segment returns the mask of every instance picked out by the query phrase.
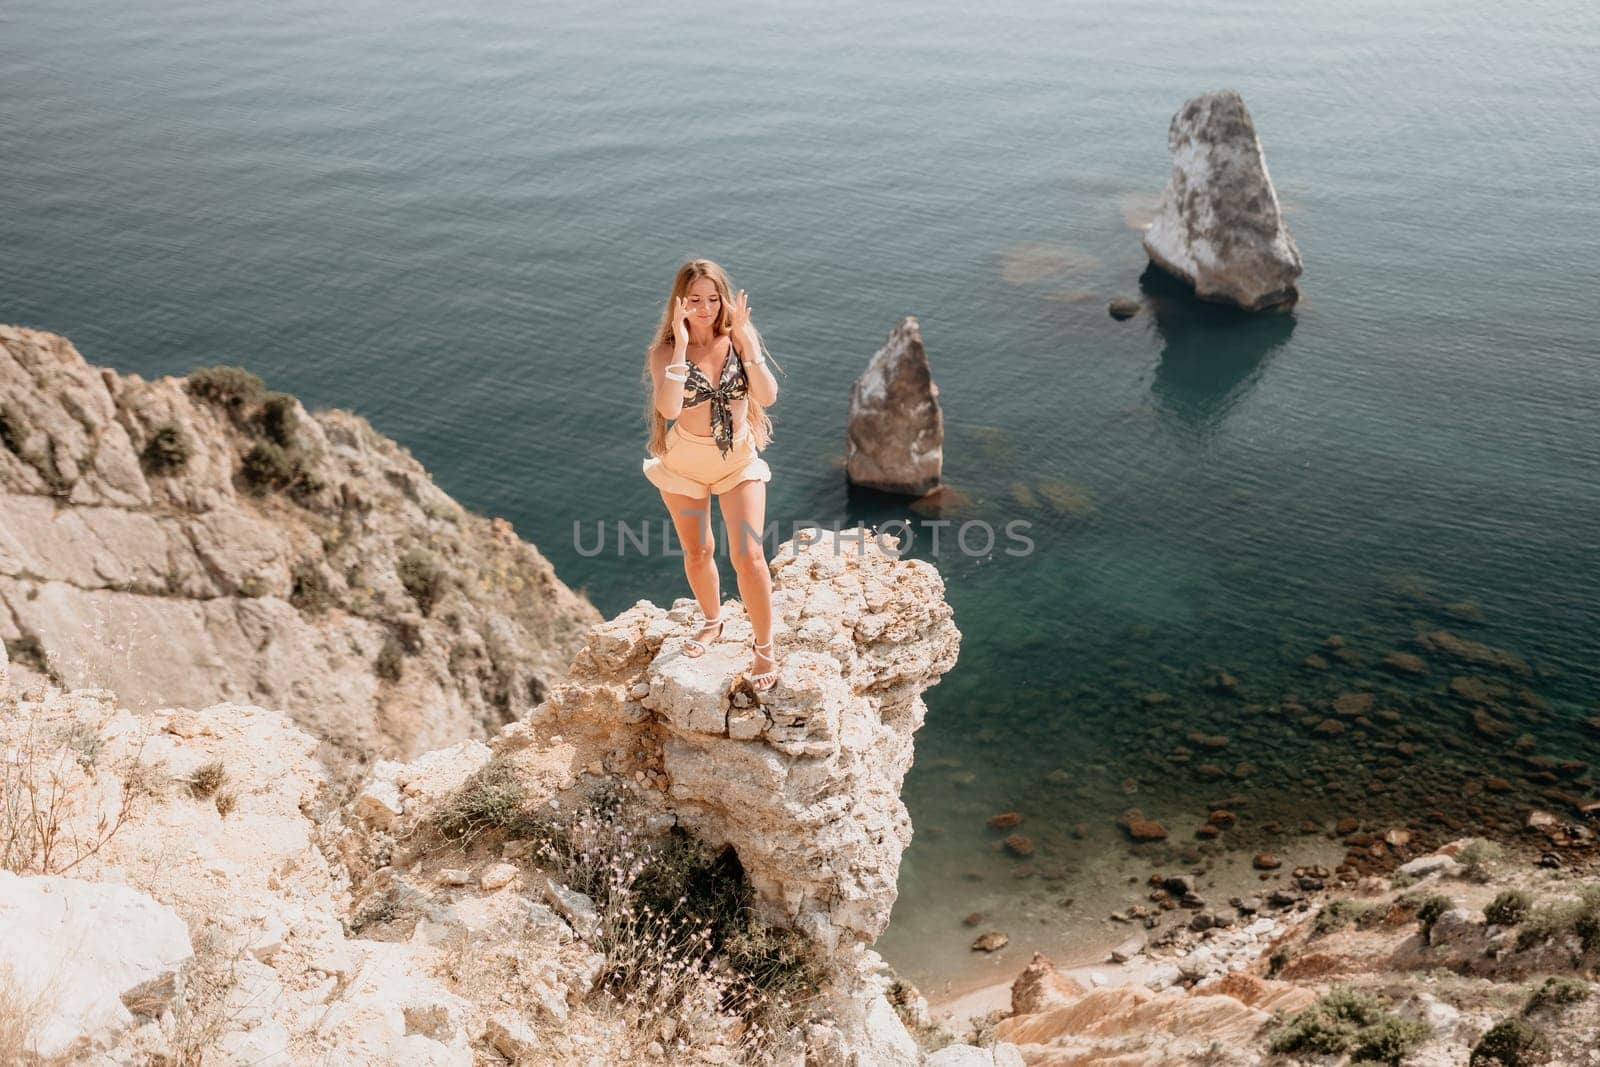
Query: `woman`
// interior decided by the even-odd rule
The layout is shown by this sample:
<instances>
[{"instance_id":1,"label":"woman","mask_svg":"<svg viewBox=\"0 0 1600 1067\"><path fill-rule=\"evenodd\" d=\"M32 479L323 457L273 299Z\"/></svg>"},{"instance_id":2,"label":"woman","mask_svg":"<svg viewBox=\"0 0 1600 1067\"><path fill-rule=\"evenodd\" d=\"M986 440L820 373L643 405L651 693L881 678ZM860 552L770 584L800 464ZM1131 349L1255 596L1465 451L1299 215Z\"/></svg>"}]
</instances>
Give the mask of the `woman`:
<instances>
[{"instance_id":1,"label":"woman","mask_svg":"<svg viewBox=\"0 0 1600 1067\"><path fill-rule=\"evenodd\" d=\"M723 268L707 259L694 259L679 268L661 322L648 349L646 375L652 389L646 417L651 429L643 473L660 491L683 547L686 576L705 621L684 646L685 654L696 658L721 635L724 621L710 520L710 494L718 495L740 594L753 630L753 661L747 679L758 692L772 689L778 678L772 643L771 575L764 552L765 496L771 469L757 453L771 441L771 422L764 409L774 403L778 390L743 291L733 294Z\"/></svg>"}]
</instances>

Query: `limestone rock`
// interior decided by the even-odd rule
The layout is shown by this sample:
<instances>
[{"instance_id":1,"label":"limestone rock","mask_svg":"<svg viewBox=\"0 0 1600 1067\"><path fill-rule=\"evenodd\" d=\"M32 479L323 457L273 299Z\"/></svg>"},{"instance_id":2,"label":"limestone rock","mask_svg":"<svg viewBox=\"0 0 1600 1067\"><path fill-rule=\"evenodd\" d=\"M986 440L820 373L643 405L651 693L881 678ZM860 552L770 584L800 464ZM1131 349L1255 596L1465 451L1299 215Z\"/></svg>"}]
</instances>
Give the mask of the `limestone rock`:
<instances>
[{"instance_id":1,"label":"limestone rock","mask_svg":"<svg viewBox=\"0 0 1600 1067\"><path fill-rule=\"evenodd\" d=\"M496 863L488 867L482 874L479 881L480 888L486 891L491 891L499 889L511 883L517 876L519 872L517 867L508 863Z\"/></svg>"},{"instance_id":2,"label":"limestone rock","mask_svg":"<svg viewBox=\"0 0 1600 1067\"><path fill-rule=\"evenodd\" d=\"M681 653L697 613L687 598L666 612L645 600L589 631L567 680L557 685L540 713L565 735L606 746L621 767L645 753L641 765L661 765L669 786L660 806L705 842L733 847L770 921L796 926L830 952L843 943L874 941L886 925L895 899L900 856L910 840L911 824L898 792L912 758L912 738L927 711L920 695L954 665L960 641L937 569L924 561L897 558L865 532L813 530L780 546L772 562L779 683L761 697L754 729L733 729L746 666L749 623L735 604L725 604L728 638L694 659ZM652 722L635 725L621 712L628 696L642 680L649 683Z\"/></svg>"},{"instance_id":3,"label":"limestone rock","mask_svg":"<svg viewBox=\"0 0 1600 1067\"><path fill-rule=\"evenodd\" d=\"M1042 953L1035 952L1029 964L1013 983L1011 989L1011 1008L1014 1015L1029 1015L1050 1010L1068 1003L1085 992L1082 986L1072 979L1059 973L1051 959Z\"/></svg>"},{"instance_id":4,"label":"limestone rock","mask_svg":"<svg viewBox=\"0 0 1600 1067\"><path fill-rule=\"evenodd\" d=\"M172 909L127 886L89 882L58 876L21 877L0 869L0 968L35 1021L36 1052L43 1058L83 1054L105 1049L139 1016L158 1017L176 996L178 971L193 955L187 927Z\"/></svg>"},{"instance_id":5,"label":"limestone rock","mask_svg":"<svg viewBox=\"0 0 1600 1067\"><path fill-rule=\"evenodd\" d=\"M953 1044L940 1049L930 1054L924 1062L924 1067L993 1067L994 1059L990 1050L971 1045Z\"/></svg>"},{"instance_id":6,"label":"limestone rock","mask_svg":"<svg viewBox=\"0 0 1600 1067\"><path fill-rule=\"evenodd\" d=\"M940 486L942 469L943 422L937 385L933 383L917 320L909 315L898 324L852 387L848 417L846 469L850 483L890 492L922 497Z\"/></svg>"},{"instance_id":7,"label":"limestone rock","mask_svg":"<svg viewBox=\"0 0 1600 1067\"><path fill-rule=\"evenodd\" d=\"M587 939L597 932L600 919L593 900L584 894L570 889L550 878L545 878L543 888L546 900L580 937Z\"/></svg>"},{"instance_id":8,"label":"limestone rock","mask_svg":"<svg viewBox=\"0 0 1600 1067\"><path fill-rule=\"evenodd\" d=\"M266 438L257 401L236 408L192 395L183 378L144 379L90 366L65 337L0 325L0 639L36 648L45 679L66 689L105 685L133 710L235 701L280 707L313 733L358 754L410 755L487 731L534 708L571 659L581 627L600 618L597 609L558 580L549 562L503 521L469 514L438 488L413 456L350 411L307 412L291 399L293 446L309 476L300 489L254 496L239 473L245 453ZM182 441L188 458L175 467L155 466L148 457L159 440ZM394 676L378 677L380 655Z\"/></svg>"},{"instance_id":9,"label":"limestone rock","mask_svg":"<svg viewBox=\"0 0 1600 1067\"><path fill-rule=\"evenodd\" d=\"M861 1038L853 1043L860 1062L889 1067L917 1067L922 1058L917 1045L886 998L880 994L869 1002L865 1015L865 1024L861 1031Z\"/></svg>"},{"instance_id":10,"label":"limestone rock","mask_svg":"<svg viewBox=\"0 0 1600 1067\"><path fill-rule=\"evenodd\" d=\"M1246 1048L1277 1011L1294 1011L1315 1000L1315 994L1284 983L1250 979L1263 988L1237 991L1225 986L1214 992L1158 993L1141 985L1104 986L1050 1010L1002 1019L994 1029L998 1040L1016 1045L1025 1063L1138 1063L1143 1067L1180 1067L1214 1058L1218 1047Z\"/></svg>"},{"instance_id":11,"label":"limestone rock","mask_svg":"<svg viewBox=\"0 0 1600 1067\"><path fill-rule=\"evenodd\" d=\"M1465 955L1478 952L1486 938L1486 923L1482 912L1461 908L1452 908L1438 916L1430 928L1427 939L1429 946Z\"/></svg>"},{"instance_id":12,"label":"limestone rock","mask_svg":"<svg viewBox=\"0 0 1600 1067\"><path fill-rule=\"evenodd\" d=\"M1169 144L1174 168L1142 242L1151 262L1188 283L1202 299L1232 303L1250 311L1294 303L1298 298L1296 280L1303 270L1300 253L1286 225L1251 116L1238 92L1223 89L1188 100L1170 121Z\"/></svg>"},{"instance_id":13,"label":"limestone rock","mask_svg":"<svg viewBox=\"0 0 1600 1067\"><path fill-rule=\"evenodd\" d=\"M949 1045L930 1054L924 1062L924 1067L1023 1067L1024 1061L1015 1045L1002 1041L991 1048L960 1044Z\"/></svg>"}]
</instances>

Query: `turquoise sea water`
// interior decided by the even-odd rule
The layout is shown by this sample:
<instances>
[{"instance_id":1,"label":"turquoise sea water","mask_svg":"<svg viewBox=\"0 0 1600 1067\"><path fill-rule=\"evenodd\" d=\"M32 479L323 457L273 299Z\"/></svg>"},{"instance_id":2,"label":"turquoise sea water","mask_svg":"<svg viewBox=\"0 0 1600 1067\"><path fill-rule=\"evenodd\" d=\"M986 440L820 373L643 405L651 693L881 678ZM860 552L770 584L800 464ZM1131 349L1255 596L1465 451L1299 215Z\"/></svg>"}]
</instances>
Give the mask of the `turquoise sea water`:
<instances>
[{"instance_id":1,"label":"turquoise sea water","mask_svg":"<svg viewBox=\"0 0 1600 1067\"><path fill-rule=\"evenodd\" d=\"M66 333L91 361L150 376L239 362L312 405L355 408L402 442L469 508L507 517L606 613L687 593L677 558L576 552L573 523L659 521L660 501L642 475L642 351L677 263L700 254L727 266L785 372L771 448L770 519L878 523L911 515L898 500L847 492L840 469L849 383L903 314L919 317L946 415L946 479L971 501L955 520L1032 521L1030 556L937 555L964 639L960 664L934 691L905 795L918 829L884 954L920 981L966 967L967 910L1013 932L1012 961L1096 923L1129 872L1175 863L1214 800L1240 811L1213 862L1266 846L1295 858L1317 840L1263 830L1352 814L1377 828L1409 821L1426 838L1458 825L1509 831L1529 805L1596 793L1586 762L1600 752L1600 526L1599 228L1600 10L1576 3L1264 4L758 4L716 9L626 5L154 2L12 0L0 14L0 319ZM1245 95L1307 268L1292 315L1253 319L1201 305L1146 272L1138 231L1167 176L1166 125L1185 97L1223 86ZM1133 803L1173 829L1172 845L1132 858L1112 818ZM998 854L985 815L1019 809L1038 850L1025 864ZM1338 694L1366 691L1395 718L1345 716L1346 734L1314 733ZM1439 629L1521 658L1496 668L1415 640ZM1125 324L1105 315L1108 297L1144 294L1151 309ZM1376 669L1391 650L1424 655L1420 678ZM1477 792L1486 775L1507 778L1511 793ZM1208 684L1223 669L1239 681L1231 694ZM1472 719L1485 706L1509 733Z\"/></svg>"}]
</instances>

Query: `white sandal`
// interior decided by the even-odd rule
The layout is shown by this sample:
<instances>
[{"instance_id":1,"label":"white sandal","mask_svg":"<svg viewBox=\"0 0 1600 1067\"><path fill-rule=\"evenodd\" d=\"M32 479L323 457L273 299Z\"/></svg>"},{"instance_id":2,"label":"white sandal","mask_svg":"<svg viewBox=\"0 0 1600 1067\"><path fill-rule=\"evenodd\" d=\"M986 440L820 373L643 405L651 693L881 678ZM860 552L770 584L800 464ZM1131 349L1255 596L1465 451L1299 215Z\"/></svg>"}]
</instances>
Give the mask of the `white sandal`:
<instances>
[{"instance_id":1,"label":"white sandal","mask_svg":"<svg viewBox=\"0 0 1600 1067\"><path fill-rule=\"evenodd\" d=\"M746 678L755 690L762 692L768 691L775 686L778 673L777 659L772 654L773 642L760 643L752 641L752 647L756 652L772 661L774 666L767 671L755 674L747 674Z\"/></svg>"},{"instance_id":2,"label":"white sandal","mask_svg":"<svg viewBox=\"0 0 1600 1067\"><path fill-rule=\"evenodd\" d=\"M707 636L702 640L699 635L686 639L684 643L684 653L692 658L697 658L704 654L708 644L720 638L725 620L719 611L717 616L704 619L699 631ZM715 634L706 632L715 629Z\"/></svg>"}]
</instances>

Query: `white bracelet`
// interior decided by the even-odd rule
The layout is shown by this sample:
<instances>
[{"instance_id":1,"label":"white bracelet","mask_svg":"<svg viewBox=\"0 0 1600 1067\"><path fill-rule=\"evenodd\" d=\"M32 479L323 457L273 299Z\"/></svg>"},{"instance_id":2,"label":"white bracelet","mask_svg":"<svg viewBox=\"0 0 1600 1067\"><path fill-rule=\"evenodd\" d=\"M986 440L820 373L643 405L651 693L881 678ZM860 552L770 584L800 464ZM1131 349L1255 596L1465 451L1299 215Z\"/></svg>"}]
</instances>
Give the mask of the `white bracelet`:
<instances>
[{"instance_id":1,"label":"white bracelet","mask_svg":"<svg viewBox=\"0 0 1600 1067\"><path fill-rule=\"evenodd\" d=\"M687 374L680 372L676 373L668 371L664 375L664 379L675 381L682 382L687 380Z\"/></svg>"},{"instance_id":2,"label":"white bracelet","mask_svg":"<svg viewBox=\"0 0 1600 1067\"><path fill-rule=\"evenodd\" d=\"M742 361L744 366L748 368L765 364L765 358L764 356L748 361Z\"/></svg>"},{"instance_id":3,"label":"white bracelet","mask_svg":"<svg viewBox=\"0 0 1600 1067\"><path fill-rule=\"evenodd\" d=\"M681 382L687 380L687 372L690 366L688 362L680 361L667 364L664 374L664 377L668 379ZM674 368L683 368L675 373Z\"/></svg>"}]
</instances>

